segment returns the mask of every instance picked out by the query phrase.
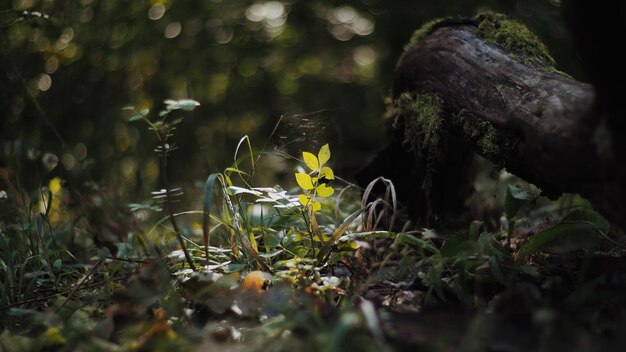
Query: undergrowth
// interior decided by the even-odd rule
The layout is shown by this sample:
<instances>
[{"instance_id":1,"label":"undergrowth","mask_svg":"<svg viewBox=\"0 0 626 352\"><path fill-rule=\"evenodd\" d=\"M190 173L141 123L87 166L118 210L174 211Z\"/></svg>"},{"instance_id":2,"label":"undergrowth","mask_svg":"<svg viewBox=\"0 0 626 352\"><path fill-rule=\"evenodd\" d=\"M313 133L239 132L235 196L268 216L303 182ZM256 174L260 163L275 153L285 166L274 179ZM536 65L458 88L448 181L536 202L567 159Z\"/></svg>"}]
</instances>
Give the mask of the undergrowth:
<instances>
[{"instance_id":1,"label":"undergrowth","mask_svg":"<svg viewBox=\"0 0 626 352\"><path fill-rule=\"evenodd\" d=\"M609 224L580 197L566 195L554 202L540 196L539 190L509 175L477 185L477 194L498 194L498 202L490 205L493 214L462 229L424 229L403 220L393 184L382 176L363 189L341 179L332 169L331 146L325 143L315 152L304 152L297 160L291 185L254 185L255 170L268 151L255 151L249 138L244 136L236 146L232 165L206 178L197 210L177 201L184 191L169 184L167 161L177 147L169 141L177 125L183 122L182 113L199 105L193 100L168 101L159 113L129 106L131 123L142 121L156 137L162 185L149 200L125 205L108 195L106 188L94 185L80 192L66 187L60 177L48 177L56 162L48 155L37 187L31 190L22 186L23 175L17 162L2 170L0 239L0 351L65 350L100 350L104 351L217 349L312 350L389 350L409 346L438 346L445 350L459 345L455 339L416 341L395 337L389 312L419 312L445 302L454 302L474 312L493 311L506 292L530 292L523 297L562 297L553 272L544 275L540 263L554 253L588 257L608 239ZM586 292L601 282L579 277L565 298L573 302L587 302ZM480 351L481 346L472 341L465 344ZM547 347L553 335L547 334L544 340ZM377 188L379 197L368 203ZM540 323L552 327L555 319Z\"/></svg>"}]
</instances>

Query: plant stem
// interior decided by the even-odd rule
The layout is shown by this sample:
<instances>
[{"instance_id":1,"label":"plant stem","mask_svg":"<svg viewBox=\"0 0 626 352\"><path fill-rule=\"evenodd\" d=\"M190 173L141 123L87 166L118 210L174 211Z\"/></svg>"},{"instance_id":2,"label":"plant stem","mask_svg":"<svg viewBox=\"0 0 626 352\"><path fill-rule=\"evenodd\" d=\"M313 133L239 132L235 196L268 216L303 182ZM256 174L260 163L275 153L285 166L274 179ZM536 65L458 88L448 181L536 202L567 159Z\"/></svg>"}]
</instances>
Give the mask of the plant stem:
<instances>
[{"instance_id":1,"label":"plant stem","mask_svg":"<svg viewBox=\"0 0 626 352\"><path fill-rule=\"evenodd\" d=\"M263 271L268 272L273 274L274 272L265 261L254 249L248 237L243 232L236 215L236 211L223 183L222 186L222 190L223 196L229 210L232 215L232 219L234 231L238 235L240 243L244 250L246 254L253 257L259 265Z\"/></svg>"},{"instance_id":2,"label":"plant stem","mask_svg":"<svg viewBox=\"0 0 626 352\"><path fill-rule=\"evenodd\" d=\"M173 215L170 189L168 184L167 169L167 140L163 137L159 131L156 132L161 143L161 173L163 181L163 185L165 190L165 207L176 236L188 264L193 271L197 271L197 270L189 253L174 215Z\"/></svg>"},{"instance_id":3,"label":"plant stem","mask_svg":"<svg viewBox=\"0 0 626 352\"><path fill-rule=\"evenodd\" d=\"M304 208L301 211L301 215L305 223L306 228L311 242L311 250L315 256L315 249L313 232L312 228Z\"/></svg>"},{"instance_id":4,"label":"plant stem","mask_svg":"<svg viewBox=\"0 0 626 352\"><path fill-rule=\"evenodd\" d=\"M44 204L45 208L45 213L43 214L41 213L38 215L41 220L47 223L53 243L56 245L56 242L51 225L47 218L49 209L52 205L52 197L44 198L43 192L40 187L40 195ZM41 234L37 225L37 221L35 218L35 232L36 232L44 254L45 259L48 265L48 269L54 277L52 262L50 261L50 257L46 243L44 241L42 234Z\"/></svg>"},{"instance_id":5,"label":"plant stem","mask_svg":"<svg viewBox=\"0 0 626 352\"><path fill-rule=\"evenodd\" d=\"M104 258L100 258L87 274L81 279L69 293L65 298L62 304L61 303L55 311L57 314L80 288L84 286L87 281L89 281L99 268L104 264L105 260Z\"/></svg>"},{"instance_id":6,"label":"plant stem","mask_svg":"<svg viewBox=\"0 0 626 352\"><path fill-rule=\"evenodd\" d=\"M508 224L507 238L506 243L506 247L510 250L512 250L512 238L514 235L514 231L516 223L516 221L512 220L510 220Z\"/></svg>"}]
</instances>

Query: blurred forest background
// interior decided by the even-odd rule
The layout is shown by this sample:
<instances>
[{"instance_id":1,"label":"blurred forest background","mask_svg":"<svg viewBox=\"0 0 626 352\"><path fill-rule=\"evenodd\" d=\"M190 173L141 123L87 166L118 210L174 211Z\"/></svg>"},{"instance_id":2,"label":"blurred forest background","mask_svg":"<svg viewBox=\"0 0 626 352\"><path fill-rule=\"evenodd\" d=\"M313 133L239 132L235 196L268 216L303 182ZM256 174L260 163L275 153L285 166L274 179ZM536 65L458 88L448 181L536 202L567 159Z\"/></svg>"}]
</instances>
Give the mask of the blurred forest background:
<instances>
[{"instance_id":1,"label":"blurred forest background","mask_svg":"<svg viewBox=\"0 0 626 352\"><path fill-rule=\"evenodd\" d=\"M3 1L0 10L1 56L0 69L0 166L16 155L26 164L48 152L58 155L59 165L52 174L77 185L92 180L109 186L112 193L136 198L158 188L158 157L152 150L157 142L142 124L127 123L129 115L123 106L132 105L159 111L165 99L192 98L202 104L179 125L173 140L179 148L171 157L172 183L181 187L229 165L238 140L247 133L257 149L283 147L293 156L302 149L316 150L325 142L331 142L337 174L349 178L386 142L385 103L392 82L395 63L413 31L432 18L454 15L472 15L481 10L501 11L526 24L544 40L562 70L583 81L575 51L560 13L560 0L509 0L401 1L364 0L338 1L321 0L259 1L222 0L138 1L109 0L17 0ZM266 160L272 171L260 175L259 184L273 185L281 174L281 158ZM282 120L275 134L271 134L281 115ZM290 170L282 170L291 178Z\"/></svg>"}]
</instances>

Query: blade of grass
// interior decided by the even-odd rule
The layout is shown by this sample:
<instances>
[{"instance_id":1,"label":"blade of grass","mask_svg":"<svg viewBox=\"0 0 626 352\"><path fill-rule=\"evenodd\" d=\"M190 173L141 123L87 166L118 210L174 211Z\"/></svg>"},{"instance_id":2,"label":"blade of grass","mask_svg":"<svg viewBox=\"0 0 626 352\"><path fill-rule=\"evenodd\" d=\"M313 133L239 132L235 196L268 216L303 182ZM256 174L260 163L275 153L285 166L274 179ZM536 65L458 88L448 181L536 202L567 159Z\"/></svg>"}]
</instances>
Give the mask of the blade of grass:
<instances>
[{"instance_id":1,"label":"blade of grass","mask_svg":"<svg viewBox=\"0 0 626 352\"><path fill-rule=\"evenodd\" d=\"M203 221L202 225L203 237L204 248L206 261L206 265L209 265L209 259L210 261L208 246L209 248L210 236L209 232L210 220L210 206L212 202L213 197L214 185L218 180L219 174L215 173L208 176L204 189L203 212Z\"/></svg>"},{"instance_id":2,"label":"blade of grass","mask_svg":"<svg viewBox=\"0 0 626 352\"><path fill-rule=\"evenodd\" d=\"M247 254L255 259L255 260L264 271L268 272L273 274L273 271L261 256L255 251L251 242L247 235L243 231L237 219L237 212L228 194L227 188L224 182L222 177L216 178L219 180L222 186L222 193L228 209L232 216L232 224L234 228L240 243L246 253Z\"/></svg>"},{"instance_id":3,"label":"blade of grass","mask_svg":"<svg viewBox=\"0 0 626 352\"><path fill-rule=\"evenodd\" d=\"M391 232L395 220L397 209L397 197L394 185L393 185L392 181L381 176L377 178L370 182L363 192L362 202L362 206L365 207L368 203L374 187L379 182L383 184L385 188L385 192L382 196L378 196L377 199L381 199L384 201L385 207L381 212L386 214L388 213L387 209L390 208L393 210L389 224L388 228ZM369 224L364 214L363 224ZM368 230L374 230L370 227L365 229ZM388 202L391 196L391 204ZM372 214L366 217L372 218ZM375 225L370 223L370 226ZM373 207L371 211L374 211Z\"/></svg>"},{"instance_id":4,"label":"blade of grass","mask_svg":"<svg viewBox=\"0 0 626 352\"><path fill-rule=\"evenodd\" d=\"M234 155L234 160L233 169L238 170L237 174L238 174L241 179L246 185L246 186L251 187L249 183L243 178L242 174L246 174L250 178L252 177L249 175L254 175L255 166L254 155L251 145L250 139L248 135L246 135L240 139L237 145ZM238 155L240 147L243 145L244 141L245 141L248 148L248 156L246 156L250 159L251 165L251 170L250 174L245 173L240 171L238 163L239 162ZM245 156L241 158L247 158Z\"/></svg>"},{"instance_id":5,"label":"blade of grass","mask_svg":"<svg viewBox=\"0 0 626 352\"><path fill-rule=\"evenodd\" d=\"M369 209L369 204L365 207L354 212L344 220L344 221L333 233L330 240L326 244L322 246L317 256L318 263L323 264L328 258L328 257L334 248L341 237L348 229L351 223L362 214Z\"/></svg>"}]
</instances>

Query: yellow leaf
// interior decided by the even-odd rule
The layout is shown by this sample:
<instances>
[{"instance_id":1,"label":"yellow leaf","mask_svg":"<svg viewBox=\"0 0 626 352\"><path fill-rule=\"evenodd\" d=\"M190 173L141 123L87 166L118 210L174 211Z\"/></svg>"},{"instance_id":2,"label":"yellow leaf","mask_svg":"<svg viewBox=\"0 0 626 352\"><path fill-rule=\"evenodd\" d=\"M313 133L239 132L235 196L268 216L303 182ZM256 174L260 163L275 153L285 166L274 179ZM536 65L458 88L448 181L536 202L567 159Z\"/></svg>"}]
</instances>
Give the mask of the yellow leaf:
<instances>
[{"instance_id":1,"label":"yellow leaf","mask_svg":"<svg viewBox=\"0 0 626 352\"><path fill-rule=\"evenodd\" d=\"M308 152L303 152L303 158L305 162L305 163L310 169L314 171L318 170L319 166L318 158L313 154Z\"/></svg>"},{"instance_id":2,"label":"yellow leaf","mask_svg":"<svg viewBox=\"0 0 626 352\"><path fill-rule=\"evenodd\" d=\"M55 344L65 344L66 340L63 336L60 329L57 327L49 327L44 333L45 338L50 342L51 342Z\"/></svg>"},{"instance_id":3,"label":"yellow leaf","mask_svg":"<svg viewBox=\"0 0 626 352\"><path fill-rule=\"evenodd\" d=\"M320 176L325 178L328 180L333 180L335 179L333 170L329 167L322 167L321 171L320 172Z\"/></svg>"},{"instance_id":4,"label":"yellow leaf","mask_svg":"<svg viewBox=\"0 0 626 352\"><path fill-rule=\"evenodd\" d=\"M311 177L307 174L303 173L295 173L296 180L299 186L304 190L310 190L314 188Z\"/></svg>"},{"instance_id":5,"label":"yellow leaf","mask_svg":"<svg viewBox=\"0 0 626 352\"><path fill-rule=\"evenodd\" d=\"M318 201L314 203L312 207L312 211L315 212L321 210L321 203Z\"/></svg>"},{"instance_id":6,"label":"yellow leaf","mask_svg":"<svg viewBox=\"0 0 626 352\"><path fill-rule=\"evenodd\" d=\"M55 177L49 181L49 185L48 187L51 193L55 194L59 193L62 187L61 185L62 183L61 179L59 177Z\"/></svg>"},{"instance_id":7,"label":"yellow leaf","mask_svg":"<svg viewBox=\"0 0 626 352\"><path fill-rule=\"evenodd\" d=\"M310 203L311 199L311 197L302 194L298 196L299 200L301 204L306 206L306 205Z\"/></svg>"},{"instance_id":8,"label":"yellow leaf","mask_svg":"<svg viewBox=\"0 0 626 352\"><path fill-rule=\"evenodd\" d=\"M250 241L254 250L258 253L258 246L255 238L253 233L250 233L249 236Z\"/></svg>"},{"instance_id":9,"label":"yellow leaf","mask_svg":"<svg viewBox=\"0 0 626 352\"><path fill-rule=\"evenodd\" d=\"M331 187L327 186L324 184L320 184L317 189L317 194L322 197L328 197L330 196L334 193L334 189Z\"/></svg>"},{"instance_id":10,"label":"yellow leaf","mask_svg":"<svg viewBox=\"0 0 626 352\"><path fill-rule=\"evenodd\" d=\"M318 153L319 162L320 166L322 166L330 159L331 153L329 148L329 144L324 144L320 149Z\"/></svg>"},{"instance_id":11,"label":"yellow leaf","mask_svg":"<svg viewBox=\"0 0 626 352\"><path fill-rule=\"evenodd\" d=\"M247 274L244 278L241 285L245 289L253 289L259 291L263 290L263 286L265 285L266 278L265 274L261 271L252 271Z\"/></svg>"},{"instance_id":12,"label":"yellow leaf","mask_svg":"<svg viewBox=\"0 0 626 352\"><path fill-rule=\"evenodd\" d=\"M320 235L315 235L313 238L314 241L323 243L329 240L330 240L330 238L329 236L321 235L321 237L320 239Z\"/></svg>"}]
</instances>

